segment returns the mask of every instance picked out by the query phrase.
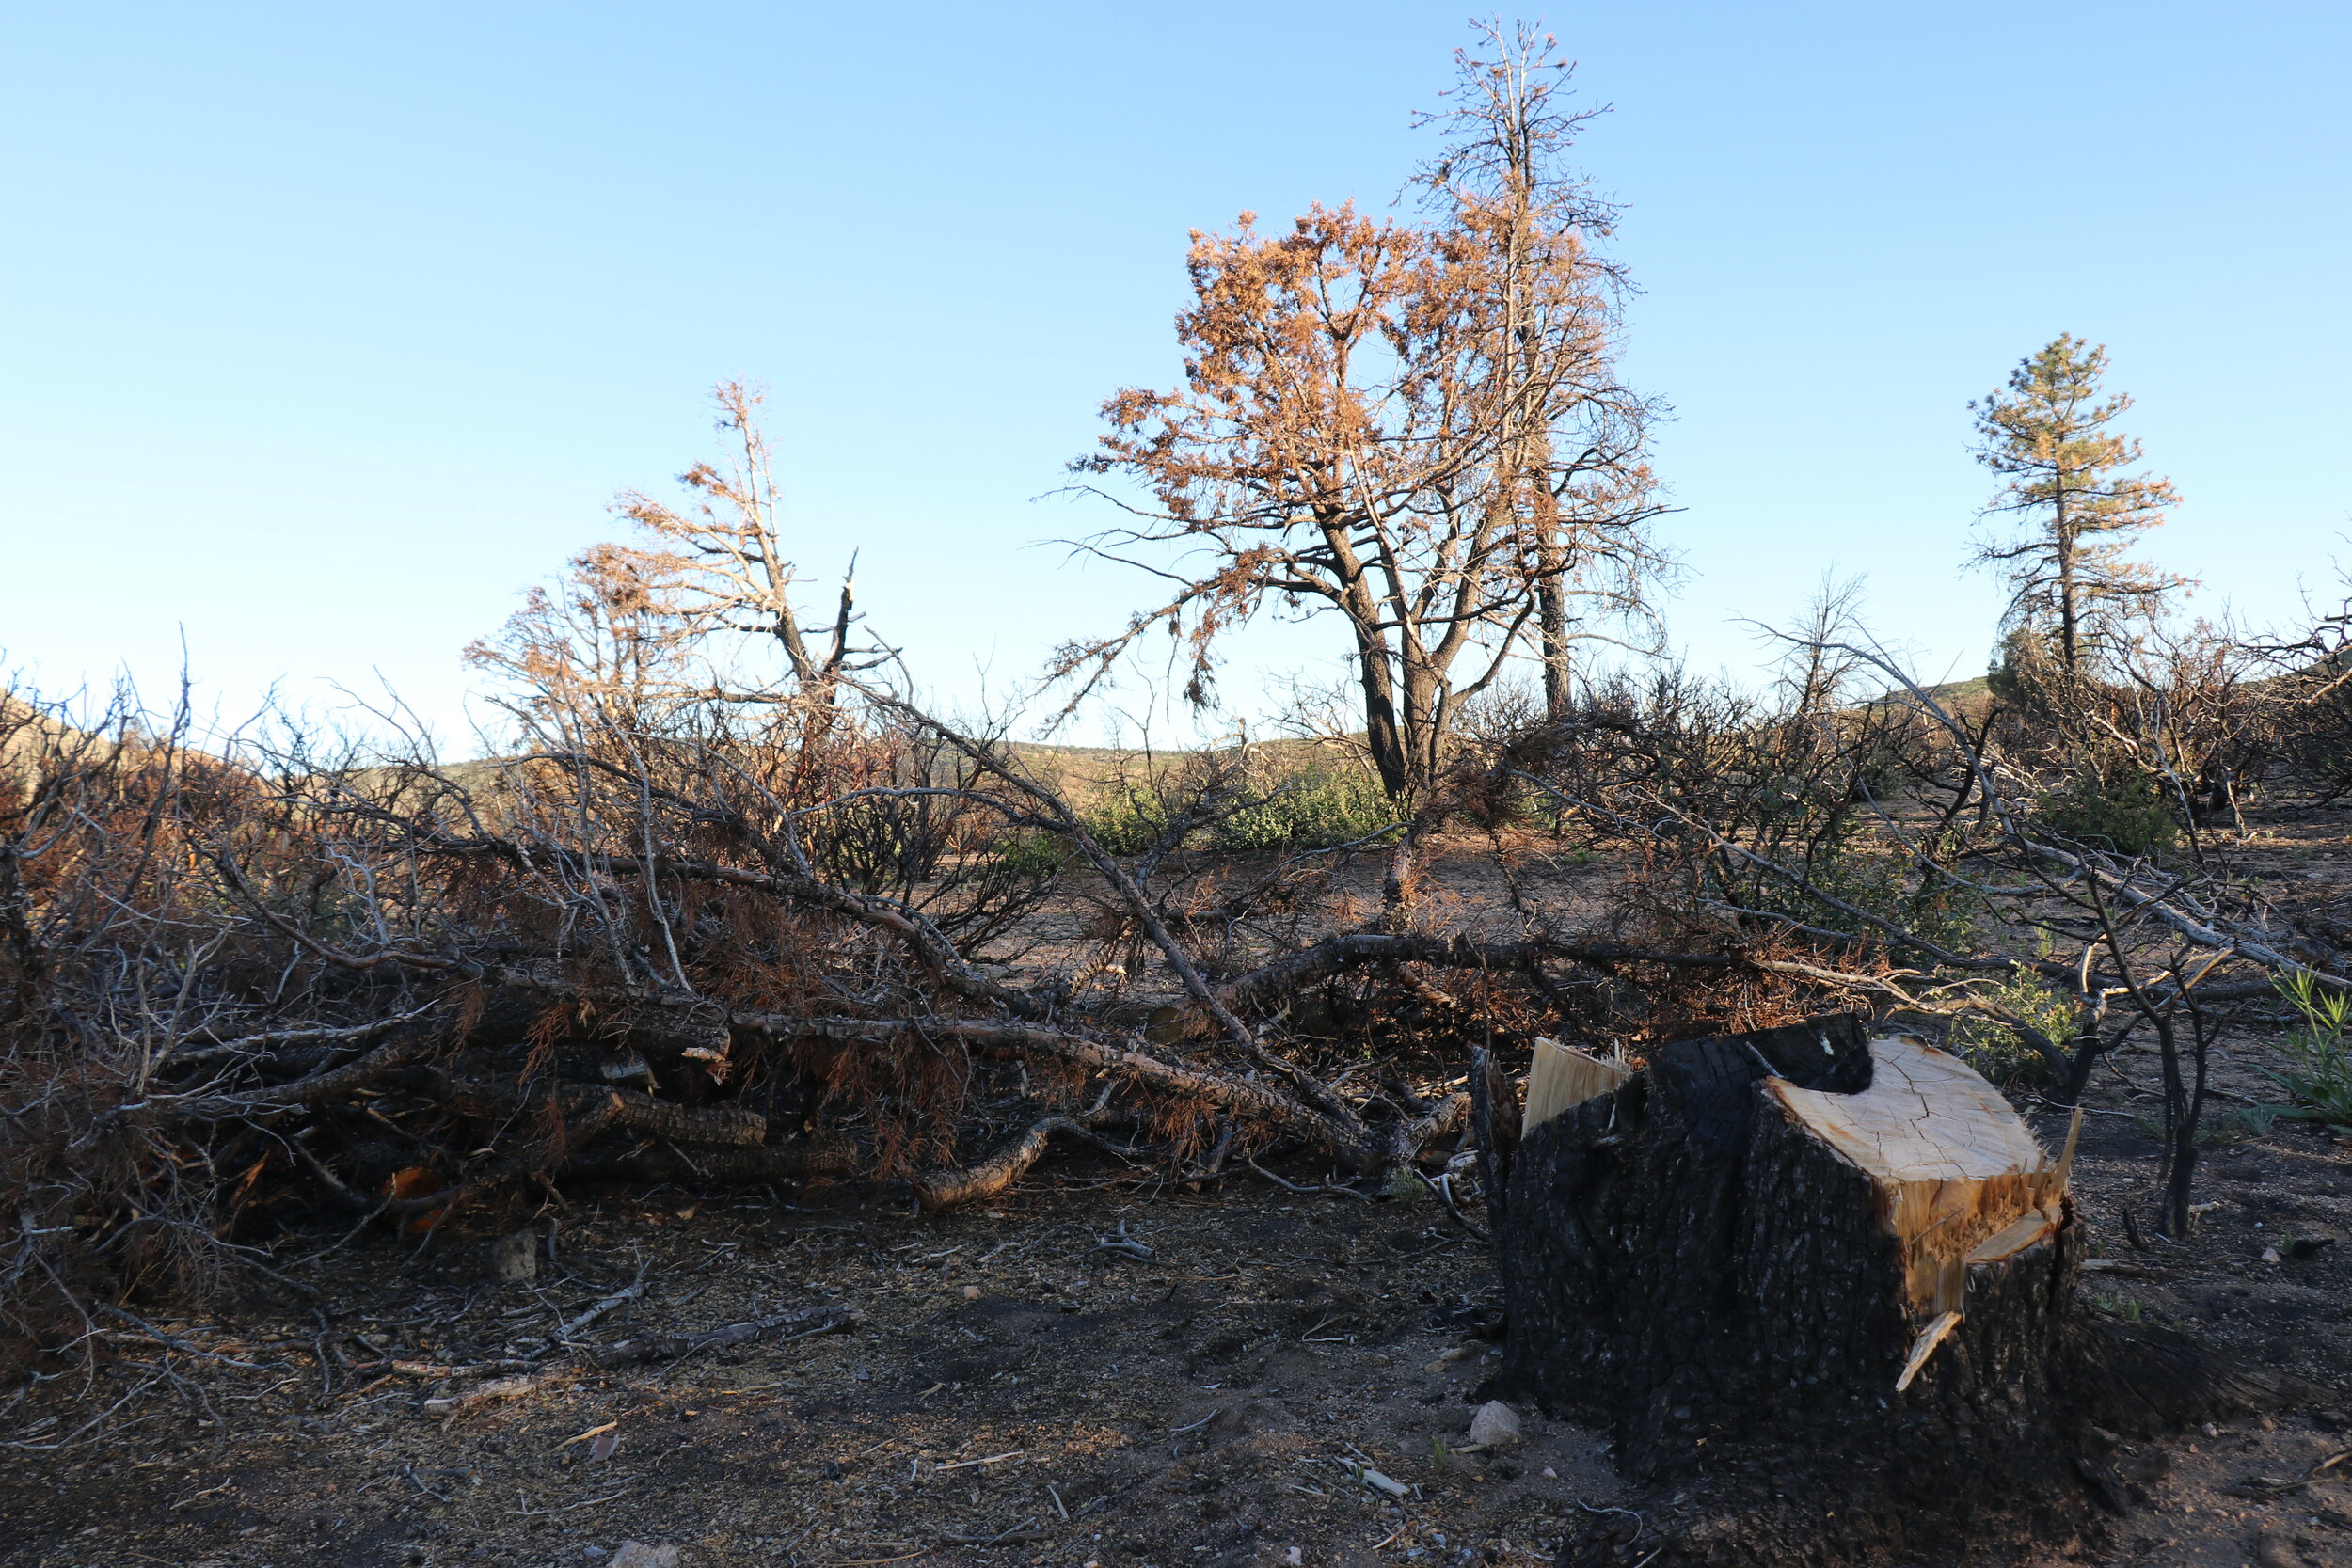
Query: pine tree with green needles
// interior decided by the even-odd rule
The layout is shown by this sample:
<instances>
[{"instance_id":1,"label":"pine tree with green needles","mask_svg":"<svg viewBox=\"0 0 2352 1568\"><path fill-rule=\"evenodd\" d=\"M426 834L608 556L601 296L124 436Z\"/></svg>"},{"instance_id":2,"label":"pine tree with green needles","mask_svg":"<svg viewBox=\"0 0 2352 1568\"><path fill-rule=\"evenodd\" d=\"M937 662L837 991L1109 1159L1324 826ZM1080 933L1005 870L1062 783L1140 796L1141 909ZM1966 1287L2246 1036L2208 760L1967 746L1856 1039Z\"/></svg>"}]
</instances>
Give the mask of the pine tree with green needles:
<instances>
[{"instance_id":1,"label":"pine tree with green needles","mask_svg":"<svg viewBox=\"0 0 2352 1568\"><path fill-rule=\"evenodd\" d=\"M2079 676L2129 641L2128 623L2156 611L2165 594L2189 582L2123 558L2138 534L2161 523L2180 499L2167 479L2124 472L2141 462L2141 443L2108 428L2134 402L2122 392L2103 396L2101 384L2108 364L2106 348L2064 334L2017 366L2005 388L1971 404L1979 434L1978 459L2006 482L1980 517L2016 525L2015 531L1981 542L1971 562L2001 573L2011 590L2004 624L2046 640L2068 675Z\"/></svg>"}]
</instances>

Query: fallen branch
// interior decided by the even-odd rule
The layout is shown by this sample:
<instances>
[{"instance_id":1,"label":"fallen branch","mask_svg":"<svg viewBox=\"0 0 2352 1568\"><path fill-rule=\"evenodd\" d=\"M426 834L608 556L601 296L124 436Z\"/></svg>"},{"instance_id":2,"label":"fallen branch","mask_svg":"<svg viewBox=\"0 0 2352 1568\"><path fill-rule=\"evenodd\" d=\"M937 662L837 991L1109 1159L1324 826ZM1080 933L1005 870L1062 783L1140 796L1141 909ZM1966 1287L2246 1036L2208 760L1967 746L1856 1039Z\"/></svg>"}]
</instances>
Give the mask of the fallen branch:
<instances>
[{"instance_id":1,"label":"fallen branch","mask_svg":"<svg viewBox=\"0 0 2352 1568\"><path fill-rule=\"evenodd\" d=\"M116 1306L101 1301L89 1304L99 1311L130 1324L148 1338L171 1350L242 1370L255 1371L286 1369L283 1363L259 1364L242 1361L203 1349L184 1339L167 1334L145 1320Z\"/></svg>"},{"instance_id":2,"label":"fallen branch","mask_svg":"<svg viewBox=\"0 0 2352 1568\"><path fill-rule=\"evenodd\" d=\"M1461 1211L1452 1191L1450 1179L1443 1177L1434 1180L1414 1167L1413 1174L1440 1199L1449 1214L1465 1231L1479 1241L1491 1243L1493 1239L1488 1231L1469 1219Z\"/></svg>"},{"instance_id":3,"label":"fallen branch","mask_svg":"<svg viewBox=\"0 0 2352 1568\"><path fill-rule=\"evenodd\" d=\"M467 1365L454 1365L396 1360L389 1365L393 1374L423 1381L452 1381L498 1375L527 1373L537 1370L541 1363L518 1359L505 1359Z\"/></svg>"},{"instance_id":4,"label":"fallen branch","mask_svg":"<svg viewBox=\"0 0 2352 1568\"><path fill-rule=\"evenodd\" d=\"M595 1160L575 1160L564 1166L566 1174L592 1177L619 1177L652 1182L707 1181L728 1182L764 1182L847 1177L860 1168L859 1153L853 1146L842 1141L799 1142L742 1148L695 1147L691 1153L661 1143Z\"/></svg>"},{"instance_id":5,"label":"fallen branch","mask_svg":"<svg viewBox=\"0 0 2352 1568\"><path fill-rule=\"evenodd\" d=\"M840 1043L886 1044L910 1032L928 1038L951 1038L1015 1053L1031 1053L1110 1074L1146 1087L1204 1101L1231 1114L1296 1135L1364 1172L1375 1171L1410 1156L1427 1140L1459 1130L1468 1114L1468 1095L1457 1093L1426 1116L1371 1128L1349 1113L1343 1117L1310 1106L1266 1082L1165 1060L1147 1052L1141 1041L1117 1044L1040 1025L1007 1022L929 1017L877 1020L807 1018L789 1014L732 1014L738 1027L757 1028L778 1036L823 1038Z\"/></svg>"},{"instance_id":6,"label":"fallen branch","mask_svg":"<svg viewBox=\"0 0 2352 1568\"><path fill-rule=\"evenodd\" d=\"M766 1136L767 1119L757 1113L727 1107L691 1107L658 1100L644 1094L594 1085L564 1084L557 1097L567 1120L605 1112L598 1127L612 1126L678 1144L741 1148L760 1145ZM549 1102L547 1091L519 1092L437 1069L429 1070L434 1090L453 1110L480 1120L498 1121L525 1117Z\"/></svg>"},{"instance_id":7,"label":"fallen branch","mask_svg":"<svg viewBox=\"0 0 2352 1568\"><path fill-rule=\"evenodd\" d=\"M1369 1203L1376 1200L1373 1196L1344 1184L1330 1184L1310 1185L1294 1182L1260 1165L1253 1157L1244 1161L1256 1173L1279 1186L1296 1194L1340 1196Z\"/></svg>"},{"instance_id":8,"label":"fallen branch","mask_svg":"<svg viewBox=\"0 0 2352 1568\"><path fill-rule=\"evenodd\" d=\"M1418 933L1356 932L1331 937L1227 981L1216 989L1229 1006L1268 1007L1306 987L1349 969L1375 963L1410 962L1442 967L1529 973L1549 960L1601 966L1637 964L1719 969L1742 967L1740 956L1661 951L1611 943L1575 942L1538 938L1514 942L1483 942L1465 936L1442 937Z\"/></svg>"},{"instance_id":9,"label":"fallen branch","mask_svg":"<svg viewBox=\"0 0 2352 1568\"><path fill-rule=\"evenodd\" d=\"M545 1379L525 1375L492 1379L455 1394L429 1399L424 1402L423 1413L429 1417L452 1420L488 1404L523 1397L536 1390Z\"/></svg>"},{"instance_id":10,"label":"fallen branch","mask_svg":"<svg viewBox=\"0 0 2352 1568\"><path fill-rule=\"evenodd\" d=\"M608 1312L630 1301L640 1298L644 1292L642 1278L644 1271L641 1266L638 1278L628 1287L598 1301L576 1317L559 1326L551 1337L558 1341L565 1341Z\"/></svg>"},{"instance_id":11,"label":"fallen branch","mask_svg":"<svg viewBox=\"0 0 2352 1568\"><path fill-rule=\"evenodd\" d=\"M1062 1132L1107 1148L1111 1148L1079 1120L1057 1115L1042 1117L990 1157L968 1167L922 1174L911 1179L915 1195L925 1211L936 1211L991 1199L1009 1188L1042 1157L1054 1133Z\"/></svg>"},{"instance_id":12,"label":"fallen branch","mask_svg":"<svg viewBox=\"0 0 2352 1568\"><path fill-rule=\"evenodd\" d=\"M588 1359L599 1368L609 1369L639 1362L678 1359L710 1350L749 1342L771 1331L789 1327L786 1340L853 1328L866 1323L865 1314L852 1308L828 1307L774 1314L689 1336L647 1336L623 1341L591 1352Z\"/></svg>"}]
</instances>

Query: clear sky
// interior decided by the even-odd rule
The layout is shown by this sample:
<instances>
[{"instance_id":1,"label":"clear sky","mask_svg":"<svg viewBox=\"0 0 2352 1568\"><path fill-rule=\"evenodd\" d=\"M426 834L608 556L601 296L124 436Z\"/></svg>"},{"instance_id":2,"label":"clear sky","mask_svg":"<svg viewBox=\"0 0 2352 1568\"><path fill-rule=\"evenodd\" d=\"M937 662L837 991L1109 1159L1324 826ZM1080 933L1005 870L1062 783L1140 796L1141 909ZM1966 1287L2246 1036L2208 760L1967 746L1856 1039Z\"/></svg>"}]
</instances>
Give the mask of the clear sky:
<instances>
[{"instance_id":1,"label":"clear sky","mask_svg":"<svg viewBox=\"0 0 2352 1568\"><path fill-rule=\"evenodd\" d=\"M130 672L165 682L180 659L229 711L278 682L299 702L385 680L462 742L463 646L582 545L616 531L604 507L619 487L655 487L710 448L706 391L723 376L764 380L807 572L829 578L855 547L873 621L951 701L1021 683L1057 637L1113 624L1150 586L1039 545L1099 518L1051 492L1119 385L1170 381L1186 230L1343 198L1385 206L1426 146L1408 121L1447 82L1462 13L1429 4L522 5L23 5L1 11L0 654L53 689ZM2061 329L2106 342L2153 463L2187 499L2145 553L2257 620L2290 616L2300 581L2326 595L2352 517L2350 8L2341 4L1715 4L1555 8L1546 18L1609 116L1583 141L1585 166L1629 207L1617 248L1639 280L1630 375L1677 408L1658 458L1683 511L1665 529L1692 573L1671 613L1675 640L1706 667L1754 662L1740 617L1786 618L1824 571L1867 575L1873 621L1935 673L1982 669L1997 594L1958 567L1989 479L1969 461L1966 403ZM1326 670L1329 638L1291 633L1242 650L1276 673Z\"/></svg>"}]
</instances>

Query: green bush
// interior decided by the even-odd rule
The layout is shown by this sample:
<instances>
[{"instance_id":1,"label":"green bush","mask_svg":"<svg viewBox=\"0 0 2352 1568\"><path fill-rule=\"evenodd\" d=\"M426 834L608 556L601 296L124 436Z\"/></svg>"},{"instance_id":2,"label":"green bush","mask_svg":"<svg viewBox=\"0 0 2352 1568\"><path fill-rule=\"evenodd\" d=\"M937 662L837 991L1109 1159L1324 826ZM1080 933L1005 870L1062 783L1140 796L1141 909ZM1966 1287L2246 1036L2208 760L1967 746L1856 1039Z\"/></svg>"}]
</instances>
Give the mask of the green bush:
<instances>
[{"instance_id":1,"label":"green bush","mask_svg":"<svg viewBox=\"0 0 2352 1568\"><path fill-rule=\"evenodd\" d=\"M1348 770L1311 767L1259 785L1240 808L1186 840L1187 846L1237 853L1261 853L1326 848L1372 837L1399 822L1395 809L1375 780ZM1080 813L1084 830L1109 854L1123 857L1140 855L1160 845L1183 808L1174 791L1126 787ZM1049 876L1069 864L1075 851L1064 835L1034 832L1009 836L996 847L998 863L1013 870Z\"/></svg>"},{"instance_id":2,"label":"green bush","mask_svg":"<svg viewBox=\"0 0 2352 1568\"><path fill-rule=\"evenodd\" d=\"M1087 832L1108 853L1118 856L1139 855L1153 847L1168 831L1172 819L1167 801L1156 794L1146 794L1129 788L1112 800L1080 816Z\"/></svg>"},{"instance_id":3,"label":"green bush","mask_svg":"<svg viewBox=\"0 0 2352 1568\"><path fill-rule=\"evenodd\" d=\"M1984 1077L1996 1084L2050 1077L2050 1062L2016 1026L1999 1018L1976 1014L1955 1022L1947 1043ZM1979 993L1982 999L2022 1022L2063 1051L2084 1023L2083 1011L2074 1000L2029 971L2019 967L2008 979L1986 986Z\"/></svg>"},{"instance_id":4,"label":"green bush","mask_svg":"<svg viewBox=\"0 0 2352 1568\"><path fill-rule=\"evenodd\" d=\"M1156 846L1173 819L1167 804L1159 796L1129 790L1078 816L1080 823L1092 839L1112 856L1140 855ZM1064 833L1030 830L1007 836L996 847L997 863L1009 871L1044 877L1057 874L1076 859L1075 844Z\"/></svg>"},{"instance_id":5,"label":"green bush","mask_svg":"<svg viewBox=\"0 0 2352 1568\"><path fill-rule=\"evenodd\" d=\"M1437 1200L1429 1183L1407 1164L1394 1166L1389 1171L1385 1186L1386 1196L1408 1206L1430 1204Z\"/></svg>"},{"instance_id":6,"label":"green bush","mask_svg":"<svg viewBox=\"0 0 2352 1568\"><path fill-rule=\"evenodd\" d=\"M2326 1123L2335 1132L2352 1135L2352 998L2340 990L2323 989L2308 974L2296 974L2276 983L2280 994L2296 1009L2299 1021L2290 1028L2282 1045L2294 1066L2284 1072L2262 1069L2292 1094L2296 1105L2277 1111L2277 1116Z\"/></svg>"},{"instance_id":7,"label":"green bush","mask_svg":"<svg viewBox=\"0 0 2352 1568\"><path fill-rule=\"evenodd\" d=\"M1908 863L1897 855L1868 852L1849 841L1821 844L1801 865L1812 893L1766 874L1751 873L1730 889L1734 901L1766 913L1783 915L1816 928L1865 941L1883 941L1883 931L1826 900L1830 897L1947 948L1965 948L1975 942L1975 899L1963 890L1934 882L1906 890Z\"/></svg>"},{"instance_id":8,"label":"green bush","mask_svg":"<svg viewBox=\"0 0 2352 1568\"><path fill-rule=\"evenodd\" d=\"M1277 784L1262 798L1217 823L1210 837L1215 847L1236 852L1263 852L1324 848L1366 838L1397 822L1396 811L1377 784L1359 775L1311 768Z\"/></svg>"},{"instance_id":9,"label":"green bush","mask_svg":"<svg viewBox=\"0 0 2352 1568\"><path fill-rule=\"evenodd\" d=\"M1878 746L1858 759L1849 788L1849 799L1851 802L1871 801L1883 806L1899 800L1907 784L1907 771L1900 757L1889 749Z\"/></svg>"},{"instance_id":10,"label":"green bush","mask_svg":"<svg viewBox=\"0 0 2352 1568\"><path fill-rule=\"evenodd\" d=\"M2058 835L2127 856L2144 856L2170 847L2178 837L2178 827L2164 781L2146 770L2127 764L2088 765L2062 785L2037 798L2035 819Z\"/></svg>"},{"instance_id":11,"label":"green bush","mask_svg":"<svg viewBox=\"0 0 2352 1568\"><path fill-rule=\"evenodd\" d=\"M2285 1107L2265 1104L2232 1108L2231 1114L2200 1129L2198 1137L2201 1146L2225 1148L2253 1138L2267 1136L2285 1111Z\"/></svg>"},{"instance_id":12,"label":"green bush","mask_svg":"<svg viewBox=\"0 0 2352 1568\"><path fill-rule=\"evenodd\" d=\"M1016 875L1038 877L1051 877L1058 874L1075 859L1075 850L1067 839L1058 834L1031 831L1013 834L999 843L995 850L997 863L1004 870Z\"/></svg>"}]
</instances>

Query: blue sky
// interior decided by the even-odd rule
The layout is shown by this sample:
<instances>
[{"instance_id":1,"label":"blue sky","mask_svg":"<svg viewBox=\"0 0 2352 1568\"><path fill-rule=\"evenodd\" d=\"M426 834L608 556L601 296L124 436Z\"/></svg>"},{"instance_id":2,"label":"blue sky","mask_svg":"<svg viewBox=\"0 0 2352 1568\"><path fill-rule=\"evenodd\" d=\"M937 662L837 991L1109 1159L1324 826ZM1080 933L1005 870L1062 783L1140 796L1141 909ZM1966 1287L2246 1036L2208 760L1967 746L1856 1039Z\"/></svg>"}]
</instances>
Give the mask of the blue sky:
<instances>
[{"instance_id":1,"label":"blue sky","mask_svg":"<svg viewBox=\"0 0 2352 1568\"><path fill-rule=\"evenodd\" d=\"M855 547L866 605L946 702L1018 687L1057 638L1114 624L1149 586L1036 542L1087 531L1100 515L1050 499L1116 387L1171 379L1185 230L1347 198L1385 206L1426 146L1409 114L1434 103L1466 28L1450 6L1351 4L904 6L13 7L0 26L8 236L0 265L0 653L51 689L190 668L225 712L276 684L299 703L385 681L463 744L463 646L582 545L616 531L604 507L617 488L657 486L710 448L707 388L729 375L763 380L809 574L829 578ZM1583 142L1585 166L1629 207L1617 247L1638 278L1629 374L1677 409L1658 453L1681 512L1665 529L1692 573L1671 612L1676 641L1708 668L1755 662L1740 619L1788 617L1824 571L1867 575L1873 621L1934 673L1982 669L1998 595L1958 569L1988 478L1968 460L1966 403L2061 329L2108 343L2152 461L2187 499L2145 553L2258 621L2291 617L2300 583L2326 596L2352 515L2347 103L2352 10L2338 5L1746 5L1565 7L1547 13L1589 95L1616 108ZM1271 675L1335 671L1336 641L1310 628L1242 644L1229 689L1247 712Z\"/></svg>"}]
</instances>

